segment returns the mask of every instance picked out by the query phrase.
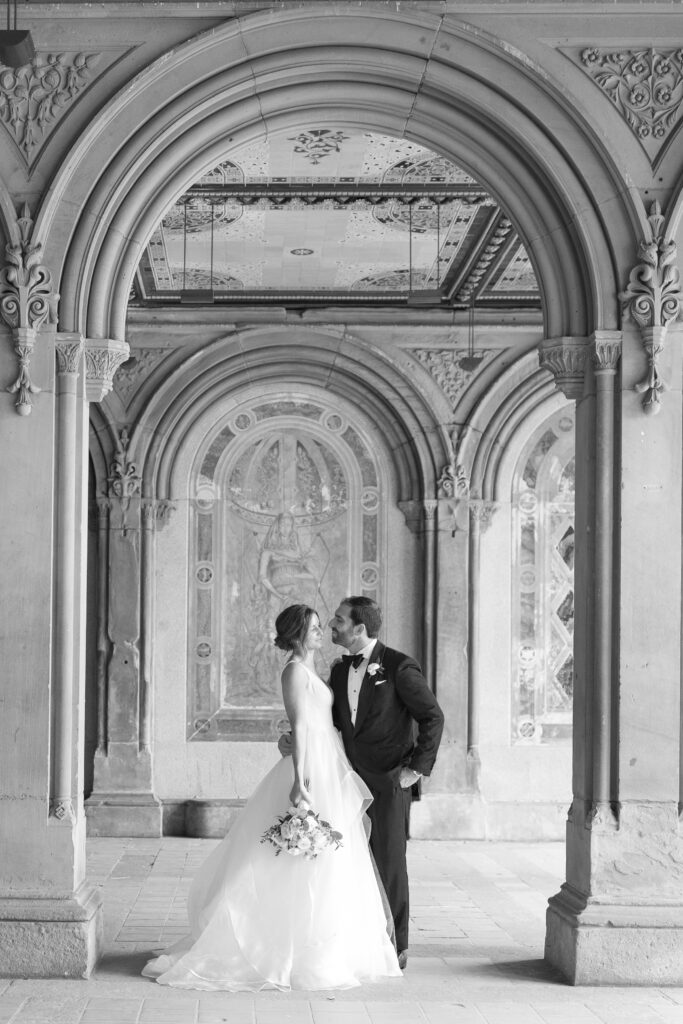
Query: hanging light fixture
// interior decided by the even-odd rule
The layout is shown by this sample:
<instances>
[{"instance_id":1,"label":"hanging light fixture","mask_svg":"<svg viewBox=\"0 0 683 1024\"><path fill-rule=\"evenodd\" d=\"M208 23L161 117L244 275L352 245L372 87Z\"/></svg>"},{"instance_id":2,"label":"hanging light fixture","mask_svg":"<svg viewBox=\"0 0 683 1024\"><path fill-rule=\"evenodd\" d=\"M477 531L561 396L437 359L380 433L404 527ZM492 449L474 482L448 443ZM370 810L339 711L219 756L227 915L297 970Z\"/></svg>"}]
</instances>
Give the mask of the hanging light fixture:
<instances>
[{"instance_id":1,"label":"hanging light fixture","mask_svg":"<svg viewBox=\"0 0 683 1024\"><path fill-rule=\"evenodd\" d=\"M481 362L483 357L475 354L475 330L474 291L471 292L470 298L468 322L468 344L467 355L461 358L459 362L462 369L466 371L472 371L476 370Z\"/></svg>"},{"instance_id":2,"label":"hanging light fixture","mask_svg":"<svg viewBox=\"0 0 683 1024\"><path fill-rule=\"evenodd\" d=\"M18 68L31 63L35 54L35 50L30 31L17 29L17 0L6 0L6 29L0 31L0 64L13 68Z\"/></svg>"},{"instance_id":3,"label":"hanging light fixture","mask_svg":"<svg viewBox=\"0 0 683 1024\"><path fill-rule=\"evenodd\" d=\"M408 198L409 208L409 288L407 300L407 306L439 306L443 297L439 286L440 228L440 206L438 198L430 200L432 206L436 205L437 215L436 248L437 288L421 288L413 289L412 237L413 229L412 205L416 198Z\"/></svg>"}]
</instances>

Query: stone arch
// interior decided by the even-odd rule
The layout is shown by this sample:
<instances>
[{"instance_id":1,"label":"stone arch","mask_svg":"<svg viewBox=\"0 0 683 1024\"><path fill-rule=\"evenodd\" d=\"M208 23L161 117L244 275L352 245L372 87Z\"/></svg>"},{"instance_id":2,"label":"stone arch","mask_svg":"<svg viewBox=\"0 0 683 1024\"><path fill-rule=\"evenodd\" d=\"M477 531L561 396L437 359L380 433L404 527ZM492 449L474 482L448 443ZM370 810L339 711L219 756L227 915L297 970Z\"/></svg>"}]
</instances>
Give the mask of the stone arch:
<instances>
[{"instance_id":1,"label":"stone arch","mask_svg":"<svg viewBox=\"0 0 683 1024\"><path fill-rule=\"evenodd\" d=\"M585 335L597 328L616 327L620 255L644 213L620 184L617 171L594 139L568 111L553 88L513 54L481 38L457 20L410 12L379 12L339 7L334 16L294 10L278 12L278 47L267 39L273 17L270 12L241 17L198 37L150 67L95 120L61 170L40 214L39 233L54 264L60 266L63 327L85 331L92 337L122 337L129 283L148 237L165 210L196 177L249 138L323 118L338 125L360 126L410 138L458 161L494 193L516 225L535 266L544 300L546 335ZM105 129L114 158L102 169L99 141ZM74 193L79 214L73 231ZM71 200L67 209L62 200L68 187ZM577 153L588 171L579 173ZM525 106L510 97L525 96ZM64 238L71 238L64 257Z\"/></svg>"},{"instance_id":2,"label":"stone arch","mask_svg":"<svg viewBox=\"0 0 683 1024\"><path fill-rule=\"evenodd\" d=\"M131 432L130 454L142 473L142 495L173 500L175 493L175 469L183 444L193 424L209 410L217 397L251 384L275 382L296 386L311 385L332 394L371 417L394 466L398 502L415 500L435 494L438 477L448 459L448 439L445 427L435 415L428 397L382 350L356 340L348 331L284 326L235 331L173 365L163 383L156 384L147 402L140 402L141 413ZM306 351L306 368L302 372L301 349Z\"/></svg>"}]
</instances>

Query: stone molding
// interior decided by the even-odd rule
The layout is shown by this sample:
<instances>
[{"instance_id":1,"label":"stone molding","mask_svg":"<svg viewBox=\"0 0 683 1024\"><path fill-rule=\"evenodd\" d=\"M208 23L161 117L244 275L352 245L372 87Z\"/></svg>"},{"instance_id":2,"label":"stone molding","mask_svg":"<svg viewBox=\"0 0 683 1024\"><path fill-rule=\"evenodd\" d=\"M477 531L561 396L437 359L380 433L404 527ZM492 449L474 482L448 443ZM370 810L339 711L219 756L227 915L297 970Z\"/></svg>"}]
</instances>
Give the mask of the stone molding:
<instances>
[{"instance_id":1,"label":"stone molding","mask_svg":"<svg viewBox=\"0 0 683 1024\"><path fill-rule=\"evenodd\" d=\"M541 343L539 349L539 362L541 367L550 371L554 377L556 386L568 399L575 400L582 397L584 388L584 376L586 363L587 347L586 339L582 337L563 337L552 339L544 339Z\"/></svg>"},{"instance_id":2,"label":"stone molding","mask_svg":"<svg viewBox=\"0 0 683 1024\"><path fill-rule=\"evenodd\" d=\"M62 53L56 54L36 54L31 62L15 69L0 64L0 119L14 140L27 165L31 166L41 146L65 111L88 85L92 69L99 59L100 54Z\"/></svg>"},{"instance_id":3,"label":"stone molding","mask_svg":"<svg viewBox=\"0 0 683 1024\"><path fill-rule=\"evenodd\" d=\"M679 272L675 265L677 246L673 240L666 241L663 234L664 219L659 202L654 201L648 219L650 237L641 240L638 251L639 262L631 272L627 288L619 295L623 308L624 318L630 317L639 327L648 362L648 369L644 378L635 385L636 392L643 395L642 404L644 412L651 415L659 412L661 408L661 397L668 384L659 376L658 359L664 347L668 325L679 317L681 310L681 296Z\"/></svg>"},{"instance_id":4,"label":"stone molding","mask_svg":"<svg viewBox=\"0 0 683 1024\"><path fill-rule=\"evenodd\" d=\"M683 98L683 48L660 50L653 48L646 49L610 51L595 47L583 49L579 57L584 69L615 105L641 142L655 142L660 146L670 136L677 126Z\"/></svg>"},{"instance_id":5,"label":"stone molding","mask_svg":"<svg viewBox=\"0 0 683 1024\"><path fill-rule=\"evenodd\" d=\"M507 217L503 217L496 227L488 243L485 247L475 266L468 276L464 284L459 290L456 297L457 301L466 303L471 301L473 295L479 284L495 258L500 251L502 246L512 229L512 223Z\"/></svg>"},{"instance_id":6,"label":"stone molding","mask_svg":"<svg viewBox=\"0 0 683 1024\"><path fill-rule=\"evenodd\" d=\"M130 351L127 342L110 339L87 339L85 350L86 376L86 399L91 402L100 402L112 390L114 377L119 366L128 359Z\"/></svg>"}]
</instances>

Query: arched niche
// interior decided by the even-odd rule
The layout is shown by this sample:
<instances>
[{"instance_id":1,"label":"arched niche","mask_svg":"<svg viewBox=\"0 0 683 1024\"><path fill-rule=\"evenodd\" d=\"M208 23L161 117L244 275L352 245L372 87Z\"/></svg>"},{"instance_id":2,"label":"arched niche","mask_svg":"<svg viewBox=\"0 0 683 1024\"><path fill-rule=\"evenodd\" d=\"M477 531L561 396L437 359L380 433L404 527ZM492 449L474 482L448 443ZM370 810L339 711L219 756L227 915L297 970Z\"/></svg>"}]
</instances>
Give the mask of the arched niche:
<instances>
[{"instance_id":1,"label":"arched niche","mask_svg":"<svg viewBox=\"0 0 683 1024\"><path fill-rule=\"evenodd\" d=\"M392 497L389 477L373 432L342 404L327 395L275 390L271 385L270 392L245 398L216 422L198 449L188 480L188 741L271 739L283 715L279 678L283 657L273 644L276 616L288 605L299 603L316 608L327 637L317 665L325 679L337 652L326 627L345 593L361 593L384 605L388 578L386 519Z\"/></svg>"},{"instance_id":2,"label":"arched niche","mask_svg":"<svg viewBox=\"0 0 683 1024\"><path fill-rule=\"evenodd\" d=\"M402 472L386 433L378 427L373 410L315 379L302 365L296 387L277 373L277 360L267 381L226 378L207 403L200 403L182 428L155 408L155 433L139 432L148 441L148 459L166 452L174 514L156 537L155 609L152 622L154 654L154 714L153 737L155 790L162 799L238 800L246 796L272 758L284 713L277 686L286 655L273 647L274 619L285 604L311 603L318 611L327 636L319 664L321 673L340 652L329 641L328 622L340 599L351 591L376 596L384 609L384 636L417 652L421 648L422 542L409 528L397 504ZM179 398L169 390L162 405L168 413Z\"/></svg>"}]
</instances>

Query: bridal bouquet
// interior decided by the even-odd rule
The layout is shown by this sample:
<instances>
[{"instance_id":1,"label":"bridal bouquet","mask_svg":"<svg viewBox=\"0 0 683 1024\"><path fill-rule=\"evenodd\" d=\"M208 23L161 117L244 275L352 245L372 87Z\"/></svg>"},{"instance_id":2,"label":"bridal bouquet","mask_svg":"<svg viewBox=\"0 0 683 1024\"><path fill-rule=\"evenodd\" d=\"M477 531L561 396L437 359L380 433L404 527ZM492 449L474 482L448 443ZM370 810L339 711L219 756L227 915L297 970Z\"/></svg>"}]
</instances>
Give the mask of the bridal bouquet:
<instances>
[{"instance_id":1,"label":"bridal bouquet","mask_svg":"<svg viewBox=\"0 0 683 1024\"><path fill-rule=\"evenodd\" d=\"M270 842L276 849L276 857L283 851L293 856L302 855L308 859L314 859L322 851L329 848L337 848L342 845L342 833L332 828L328 822L321 819L303 800L297 807L290 807L286 814L278 817L277 821L263 834L261 842Z\"/></svg>"}]
</instances>

